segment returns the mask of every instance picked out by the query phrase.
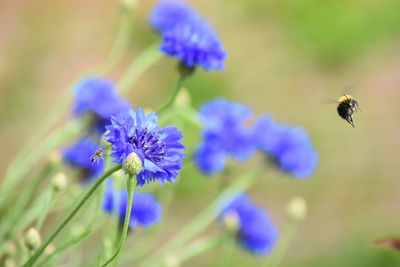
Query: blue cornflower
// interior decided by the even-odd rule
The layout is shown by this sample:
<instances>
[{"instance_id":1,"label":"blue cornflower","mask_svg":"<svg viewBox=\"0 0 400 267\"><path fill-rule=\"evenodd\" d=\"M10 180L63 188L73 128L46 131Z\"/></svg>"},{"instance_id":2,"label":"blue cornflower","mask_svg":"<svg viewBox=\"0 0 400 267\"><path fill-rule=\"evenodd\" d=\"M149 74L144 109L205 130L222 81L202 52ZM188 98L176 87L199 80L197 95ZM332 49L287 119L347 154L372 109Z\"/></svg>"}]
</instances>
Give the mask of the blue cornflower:
<instances>
[{"instance_id":1,"label":"blue cornflower","mask_svg":"<svg viewBox=\"0 0 400 267\"><path fill-rule=\"evenodd\" d=\"M244 127L244 122L250 117L251 113L250 109L240 104L229 102L223 99L218 99L211 102L207 103L200 109L200 113L204 126L202 133L202 141L196 150L194 155L195 163L199 170L208 175L211 175L223 169L225 165L225 159L228 154L237 160L243 161L249 158L252 154L254 150L254 144L251 130Z\"/></svg>"},{"instance_id":2,"label":"blue cornflower","mask_svg":"<svg viewBox=\"0 0 400 267\"><path fill-rule=\"evenodd\" d=\"M98 174L102 172L104 163L102 159L98 159L96 162L92 163L90 159L91 157L100 146L89 139L83 138L77 142L77 143L66 149L63 153L63 160L70 165L80 170L83 180L87 180L94 177Z\"/></svg>"},{"instance_id":3,"label":"blue cornflower","mask_svg":"<svg viewBox=\"0 0 400 267\"><path fill-rule=\"evenodd\" d=\"M150 23L161 35L163 41L160 46L160 50L168 56L177 57L180 63L184 66L191 69L198 65L202 66L205 70L216 69L221 71L224 67L223 61L226 56L226 52L222 49L222 44L208 24L201 18L188 6L177 1L163 1L156 5L150 15Z\"/></svg>"},{"instance_id":4,"label":"blue cornflower","mask_svg":"<svg viewBox=\"0 0 400 267\"><path fill-rule=\"evenodd\" d=\"M176 127L168 126L159 129L157 122L157 114L153 112L146 116L143 110L139 108L136 112L130 110L111 118L111 125L105 126L109 133L103 138L111 144L111 156L115 158L115 163L123 164L128 155L133 152L139 157L142 162L142 170L136 175L137 185L143 186L147 182L154 181L156 178L162 186L165 180L173 183L178 175L178 171L183 167L181 162L184 157L182 151L184 147L181 142L182 134Z\"/></svg>"},{"instance_id":5,"label":"blue cornflower","mask_svg":"<svg viewBox=\"0 0 400 267\"><path fill-rule=\"evenodd\" d=\"M161 1L154 6L150 14L149 18L149 22L152 27L157 31L161 33L165 31L173 28L177 25L193 20L197 20L198 19L197 15L193 9L188 5L179 1L173 0L165 0Z\"/></svg>"},{"instance_id":6,"label":"blue cornflower","mask_svg":"<svg viewBox=\"0 0 400 267\"><path fill-rule=\"evenodd\" d=\"M251 203L247 196L243 194L241 194L232 198L229 204L225 206L219 217L222 218L226 215L233 214L238 217L238 229L236 236L238 243L245 249L252 253L259 254L266 254L270 252L276 241L278 235L277 231L270 221L265 212L260 208Z\"/></svg>"},{"instance_id":7,"label":"blue cornflower","mask_svg":"<svg viewBox=\"0 0 400 267\"><path fill-rule=\"evenodd\" d=\"M194 22L180 24L168 31L165 31L162 35L163 41L160 46L160 50L167 55L173 57L177 57L180 63L189 68L193 68L199 65L208 71L211 69L222 71L224 67L223 61L226 56L226 52L222 49L222 44L204 21L199 20Z\"/></svg>"},{"instance_id":8,"label":"blue cornflower","mask_svg":"<svg viewBox=\"0 0 400 267\"><path fill-rule=\"evenodd\" d=\"M316 167L318 160L317 154L312 147L309 139L305 131L298 127L292 127L285 125L275 123L269 116L261 116L257 121L253 127L254 139L258 148L267 153L270 158L276 163L279 168L286 172L291 174L296 177L300 178L304 178L312 174Z\"/></svg>"},{"instance_id":9,"label":"blue cornflower","mask_svg":"<svg viewBox=\"0 0 400 267\"><path fill-rule=\"evenodd\" d=\"M131 212L129 223L129 228L134 228L138 225L143 227L147 227L159 221L161 217L161 208L160 204L156 201L152 195L147 193L141 193L135 192L133 196ZM117 193L113 191L111 180L107 182L104 194L103 193L102 205L101 207L103 211L110 214L114 211L118 214L120 221L123 223L125 219L126 208L127 204L127 191L125 190L117 192Z\"/></svg>"},{"instance_id":10,"label":"blue cornflower","mask_svg":"<svg viewBox=\"0 0 400 267\"><path fill-rule=\"evenodd\" d=\"M113 82L107 79L89 77L82 80L76 86L74 95L76 103L74 109L74 114L79 116L84 113L91 112L94 116L94 122L97 129L102 134L105 130L105 125L109 124L111 116L123 111L129 110L129 104L117 95Z\"/></svg>"}]
</instances>

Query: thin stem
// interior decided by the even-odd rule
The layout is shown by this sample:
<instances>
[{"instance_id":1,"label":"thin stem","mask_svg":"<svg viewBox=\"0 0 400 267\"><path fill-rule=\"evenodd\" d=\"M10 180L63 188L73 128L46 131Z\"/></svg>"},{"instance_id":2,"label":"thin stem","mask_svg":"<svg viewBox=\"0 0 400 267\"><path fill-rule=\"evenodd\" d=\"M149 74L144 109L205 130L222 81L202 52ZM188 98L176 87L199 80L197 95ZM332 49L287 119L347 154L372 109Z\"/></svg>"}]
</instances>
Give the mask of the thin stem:
<instances>
[{"instance_id":1,"label":"thin stem","mask_svg":"<svg viewBox=\"0 0 400 267\"><path fill-rule=\"evenodd\" d=\"M159 250L141 264L139 266L157 266L169 251L173 251L177 249L203 230L218 216L226 202L228 200L238 193L246 191L255 181L263 171L265 165L260 164L258 168L256 167L250 171L246 172L223 190L217 198L208 206L194 219L189 223Z\"/></svg>"},{"instance_id":2,"label":"thin stem","mask_svg":"<svg viewBox=\"0 0 400 267\"><path fill-rule=\"evenodd\" d=\"M162 54L158 50L158 44L153 44L145 50L130 64L125 72L117 84L117 88L122 94L126 94L142 74L158 61L162 58Z\"/></svg>"},{"instance_id":3,"label":"thin stem","mask_svg":"<svg viewBox=\"0 0 400 267\"><path fill-rule=\"evenodd\" d=\"M66 249L78 243L83 240L87 237L93 232L91 231L96 221L99 214L101 203L102 198L103 194L103 190L97 191L97 197L95 207L94 206L95 213L88 224L85 230L84 230L77 236L73 236L72 238L61 244L56 246L56 248L53 253L49 254L46 258L39 263L39 266L43 266L49 261L56 255L60 253ZM107 166L108 168L108 165L104 165ZM102 188L103 189L104 185Z\"/></svg>"},{"instance_id":4,"label":"thin stem","mask_svg":"<svg viewBox=\"0 0 400 267\"><path fill-rule=\"evenodd\" d=\"M233 254L236 241L234 233L229 233L229 232L219 238L222 240L220 241L226 243L221 248L219 252L219 253L216 266L222 267L231 265L232 254Z\"/></svg>"},{"instance_id":5,"label":"thin stem","mask_svg":"<svg viewBox=\"0 0 400 267\"><path fill-rule=\"evenodd\" d=\"M121 249L125 242L128 230L131 212L132 206L132 201L133 197L135 180L133 176L129 176L127 183L128 196L126 209L125 216L123 229L118 247L116 251L112 257L108 260L101 266L103 267L107 266L110 263L118 256L121 250Z\"/></svg>"},{"instance_id":6,"label":"thin stem","mask_svg":"<svg viewBox=\"0 0 400 267\"><path fill-rule=\"evenodd\" d=\"M276 248L274 253L271 256L270 260L268 261L267 262L266 266L271 267L277 267L283 258L289 246L294 234L298 224L298 221L293 220L289 219L284 228L281 239Z\"/></svg>"},{"instance_id":7,"label":"thin stem","mask_svg":"<svg viewBox=\"0 0 400 267\"><path fill-rule=\"evenodd\" d=\"M176 82L174 90L170 98L167 103L164 104L157 112L159 115L166 111L167 110L173 105L178 94L183 87L183 81L185 80L186 76L179 74L179 76Z\"/></svg>"},{"instance_id":8,"label":"thin stem","mask_svg":"<svg viewBox=\"0 0 400 267\"><path fill-rule=\"evenodd\" d=\"M178 252L177 254L179 261L180 264L199 254L209 251L216 248L221 245L223 240L218 236L214 236L216 237L211 237L199 239L194 241L186 246L184 250Z\"/></svg>"},{"instance_id":9,"label":"thin stem","mask_svg":"<svg viewBox=\"0 0 400 267\"><path fill-rule=\"evenodd\" d=\"M121 165L119 164L105 172L103 174L91 188L78 204L76 207L68 216L59 226L46 242L42 245L28 261L23 265L24 267L31 266L32 266L41 255L45 249L54 239L59 233L68 223L76 214L80 209L86 202L90 197L102 183L105 179L113 173L121 169Z\"/></svg>"},{"instance_id":10,"label":"thin stem","mask_svg":"<svg viewBox=\"0 0 400 267\"><path fill-rule=\"evenodd\" d=\"M50 208L53 203L54 199L56 193L54 188L50 185L53 188L49 188L48 192L47 190L47 195L42 203L41 207L42 207L38 215L38 218L36 224L36 230L40 231L40 229L47 215Z\"/></svg>"}]
</instances>

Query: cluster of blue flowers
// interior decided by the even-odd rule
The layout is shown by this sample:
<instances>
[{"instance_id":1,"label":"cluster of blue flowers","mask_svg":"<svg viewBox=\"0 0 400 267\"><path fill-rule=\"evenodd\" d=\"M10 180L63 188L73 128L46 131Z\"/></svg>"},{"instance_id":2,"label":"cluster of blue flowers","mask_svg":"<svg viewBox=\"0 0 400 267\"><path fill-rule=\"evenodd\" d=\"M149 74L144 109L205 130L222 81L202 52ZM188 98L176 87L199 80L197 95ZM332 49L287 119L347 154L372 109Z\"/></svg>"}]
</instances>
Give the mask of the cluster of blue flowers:
<instances>
[{"instance_id":1,"label":"cluster of blue flowers","mask_svg":"<svg viewBox=\"0 0 400 267\"><path fill-rule=\"evenodd\" d=\"M182 134L176 127L168 126L159 129L157 122L157 114L153 112L146 116L143 110L139 108L136 113L132 110L120 114L116 116L112 116L111 125L105 126L109 132L104 139L111 144L111 156L115 159L115 163L123 164L128 155L134 152L140 158L141 162L142 170L136 175L137 185L142 186L147 182L158 180L162 186L165 180L173 183L178 175L178 171L183 167L181 162L184 157L182 151L184 147L181 142Z\"/></svg>"},{"instance_id":2,"label":"cluster of blue flowers","mask_svg":"<svg viewBox=\"0 0 400 267\"><path fill-rule=\"evenodd\" d=\"M266 153L271 160L282 170L298 178L308 177L315 170L317 162L317 154L312 148L310 141L305 131L300 128L295 128L285 125L276 123L266 115L260 117L252 128L245 128L244 123L250 118L251 112L247 107L221 99L218 99L205 104L200 110L201 117L204 125L202 133L202 141L195 151L194 158L197 168L207 175L212 175L224 169L226 156L230 154L234 159L242 161L250 157L255 150L258 149Z\"/></svg>"},{"instance_id":3,"label":"cluster of blue flowers","mask_svg":"<svg viewBox=\"0 0 400 267\"><path fill-rule=\"evenodd\" d=\"M133 196L132 203L131 213L129 223L129 227L132 229L139 225L142 227L147 227L157 222L161 219L161 208L160 204L156 201L152 195L147 193L139 193L135 192ZM119 220L123 223L125 219L125 216L127 204L127 192L128 191L124 190L117 192L114 191L111 178L106 181L106 186L101 205L102 210L107 213L112 214L112 212L116 212L118 214Z\"/></svg>"},{"instance_id":4,"label":"cluster of blue flowers","mask_svg":"<svg viewBox=\"0 0 400 267\"><path fill-rule=\"evenodd\" d=\"M238 228L236 234L236 239L241 246L248 251L255 254L266 254L270 252L276 241L278 236L277 230L275 228L271 223L263 210L252 203L246 195L240 194L231 199L231 201L225 206L221 212L220 217L222 219L227 215L229 216L234 215L238 220Z\"/></svg>"},{"instance_id":5,"label":"cluster of blue flowers","mask_svg":"<svg viewBox=\"0 0 400 267\"><path fill-rule=\"evenodd\" d=\"M153 9L150 15L149 22L152 26L161 36L163 41L160 46L160 50L167 55L173 57L177 57L180 63L189 68L193 68L199 65L203 67L207 71L211 69L222 70L224 67L223 61L226 56L226 52L222 49L222 44L203 18L199 17L197 13L188 6L180 2L173 0L166 0L158 3Z\"/></svg>"}]
</instances>

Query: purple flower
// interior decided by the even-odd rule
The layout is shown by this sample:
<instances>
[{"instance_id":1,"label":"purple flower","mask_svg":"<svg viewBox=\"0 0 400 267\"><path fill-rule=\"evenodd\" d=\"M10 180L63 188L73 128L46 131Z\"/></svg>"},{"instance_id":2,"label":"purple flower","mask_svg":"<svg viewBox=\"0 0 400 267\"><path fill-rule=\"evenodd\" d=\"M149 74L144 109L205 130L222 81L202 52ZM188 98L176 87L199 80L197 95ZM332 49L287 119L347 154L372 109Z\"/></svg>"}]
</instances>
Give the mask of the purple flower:
<instances>
[{"instance_id":1,"label":"purple flower","mask_svg":"<svg viewBox=\"0 0 400 267\"><path fill-rule=\"evenodd\" d=\"M305 131L298 127L292 127L285 125L275 123L269 116L261 116L254 125L253 130L253 137L256 143L257 148L267 153L267 154L276 164L282 171L289 173L298 178L304 178L312 174L316 167L318 160L317 154L312 147L309 139Z\"/></svg>"},{"instance_id":2,"label":"purple flower","mask_svg":"<svg viewBox=\"0 0 400 267\"><path fill-rule=\"evenodd\" d=\"M237 216L239 225L239 228L236 234L237 241L243 248L252 253L257 254L266 254L270 252L276 242L278 235L277 231L268 218L265 212L260 208L251 203L247 196L243 194L240 194L231 199L230 203L228 203L220 214L220 218L228 214L233 214Z\"/></svg>"},{"instance_id":3,"label":"purple flower","mask_svg":"<svg viewBox=\"0 0 400 267\"><path fill-rule=\"evenodd\" d=\"M250 117L251 113L250 109L240 104L229 102L223 99L218 99L211 102L207 103L200 109L200 113L204 126L202 133L202 141L196 150L194 155L195 163L199 170L208 175L212 175L222 170L225 166L225 158L228 155L239 161L243 161L249 158L254 151L254 144L251 130L247 128L242 124Z\"/></svg>"},{"instance_id":4,"label":"purple flower","mask_svg":"<svg viewBox=\"0 0 400 267\"><path fill-rule=\"evenodd\" d=\"M197 15L193 9L188 5L184 3L178 1L172 0L165 0L157 3L153 8L150 14L149 18L149 22L152 27L156 30L161 33L165 31L173 28L177 25L193 20L198 20Z\"/></svg>"},{"instance_id":5,"label":"purple flower","mask_svg":"<svg viewBox=\"0 0 400 267\"><path fill-rule=\"evenodd\" d=\"M74 95L76 103L74 109L74 114L79 116L85 113L92 113L94 120L94 124L97 130L102 134L105 130L105 125L109 124L111 116L117 114L122 111L125 111L129 109L129 104L117 95L113 82L107 79L89 77L89 78L84 79L77 84Z\"/></svg>"},{"instance_id":6,"label":"purple flower","mask_svg":"<svg viewBox=\"0 0 400 267\"><path fill-rule=\"evenodd\" d=\"M143 227L147 227L159 221L161 217L161 207L151 194L145 193L141 193L135 192L133 196L132 203L131 213L129 223L129 228L134 228L138 225ZM103 195L102 203L101 208L104 212L111 214L115 211L117 213L121 222L124 223L127 204L127 199L128 195L126 190L116 192L113 190L112 183L111 179L107 180L105 191Z\"/></svg>"},{"instance_id":7,"label":"purple flower","mask_svg":"<svg viewBox=\"0 0 400 267\"><path fill-rule=\"evenodd\" d=\"M115 159L114 163L123 164L126 158L130 153L135 152L142 162L142 170L136 175L137 185L143 186L147 182L158 180L162 186L165 180L173 183L178 175L178 171L183 167L181 162L184 157L182 151L184 147L181 142L182 134L176 127L168 126L161 128L157 124L157 114L153 112L146 116L143 110L139 108L136 112L130 110L111 118L111 125L105 126L109 133L103 138L111 144L111 156Z\"/></svg>"},{"instance_id":8,"label":"purple flower","mask_svg":"<svg viewBox=\"0 0 400 267\"><path fill-rule=\"evenodd\" d=\"M83 180L88 180L96 176L103 171L104 163L102 159L98 159L96 162L92 163L90 159L91 157L100 146L89 139L83 138L75 144L68 148L63 152L63 161L75 168L79 169L81 171L81 175Z\"/></svg>"}]
</instances>

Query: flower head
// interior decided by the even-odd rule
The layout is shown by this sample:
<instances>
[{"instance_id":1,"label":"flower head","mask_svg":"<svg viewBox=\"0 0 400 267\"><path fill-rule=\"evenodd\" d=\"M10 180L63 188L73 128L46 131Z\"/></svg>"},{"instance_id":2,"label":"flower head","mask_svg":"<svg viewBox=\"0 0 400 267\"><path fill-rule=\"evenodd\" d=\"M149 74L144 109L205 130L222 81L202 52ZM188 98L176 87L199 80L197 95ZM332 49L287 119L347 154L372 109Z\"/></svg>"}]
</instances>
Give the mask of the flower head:
<instances>
[{"instance_id":1,"label":"flower head","mask_svg":"<svg viewBox=\"0 0 400 267\"><path fill-rule=\"evenodd\" d=\"M111 116L129 109L129 104L117 95L113 83L109 79L93 78L86 78L78 83L75 89L75 97L76 103L74 109L74 114L79 116L84 113L90 112L94 115L95 125L102 134L105 130L105 125L109 124Z\"/></svg>"},{"instance_id":2,"label":"flower head","mask_svg":"<svg viewBox=\"0 0 400 267\"><path fill-rule=\"evenodd\" d=\"M104 164L103 160L100 159L93 164L90 160L92 156L99 147L100 146L89 139L83 138L75 144L68 148L63 152L63 160L68 164L80 170L83 180L87 180L94 177L99 174L103 170Z\"/></svg>"},{"instance_id":3,"label":"flower head","mask_svg":"<svg viewBox=\"0 0 400 267\"><path fill-rule=\"evenodd\" d=\"M306 133L303 129L275 123L270 117L265 116L261 116L255 124L253 129L254 139L258 148L267 153L270 158L274 160L278 167L284 171L289 173L299 178L303 178L312 174L316 167L318 159L317 154L312 148L310 141Z\"/></svg>"},{"instance_id":4,"label":"flower head","mask_svg":"<svg viewBox=\"0 0 400 267\"><path fill-rule=\"evenodd\" d=\"M111 144L111 156L114 157L116 163L123 164L129 154L133 152L137 155L142 162L142 167L140 172L136 175L137 185L143 186L147 182L154 181L156 178L162 186L165 180L173 183L178 174L177 171L181 169L182 165L181 161L184 157L182 151L184 147L181 143L182 133L178 131L176 127L168 126L159 129L156 113L150 113L147 117L142 109L138 108L137 112L130 110L111 118L111 125L105 126L109 132L104 139Z\"/></svg>"},{"instance_id":5,"label":"flower head","mask_svg":"<svg viewBox=\"0 0 400 267\"><path fill-rule=\"evenodd\" d=\"M221 71L222 71L224 67L223 61L226 56L226 52L222 49L222 44L218 39L213 32L205 22L201 20L198 20L194 22L180 24L170 30L163 32L162 37L163 41L160 46L160 50L168 56L177 57L180 63L189 68L193 68L200 64L205 70L215 69Z\"/></svg>"},{"instance_id":6,"label":"flower head","mask_svg":"<svg viewBox=\"0 0 400 267\"><path fill-rule=\"evenodd\" d=\"M173 29L176 25L184 23L188 21L194 20L198 19L197 15L193 9L188 5L178 1L174 0L165 0L161 1L154 6L150 14L149 18L149 22L152 27L156 30L161 33L167 30Z\"/></svg>"},{"instance_id":7,"label":"flower head","mask_svg":"<svg viewBox=\"0 0 400 267\"><path fill-rule=\"evenodd\" d=\"M154 199L152 195L145 193L139 193L135 192L133 196L131 212L129 224L129 228L134 228L138 225L143 227L147 227L159 221L161 217L161 207L158 202ZM116 193L113 189L111 180L107 180L106 188L103 196L102 203L101 207L103 211L110 214L115 211L118 215L121 222L124 222L128 198L127 191L123 190Z\"/></svg>"},{"instance_id":8,"label":"flower head","mask_svg":"<svg viewBox=\"0 0 400 267\"><path fill-rule=\"evenodd\" d=\"M242 247L252 253L259 254L265 254L270 252L276 241L278 234L276 229L270 222L267 216L263 210L255 206L250 201L246 195L240 194L231 199L231 200L224 208L220 215L223 219L225 215L229 215L235 214L239 221L239 228L236 234L237 241Z\"/></svg>"},{"instance_id":9,"label":"flower head","mask_svg":"<svg viewBox=\"0 0 400 267\"><path fill-rule=\"evenodd\" d=\"M200 170L206 174L211 175L223 169L225 164L225 159L226 155L231 155L234 159L242 161L248 159L254 151L254 145L251 130L244 127L244 122L250 117L251 113L250 109L240 104L229 102L223 99L219 99L204 105L200 110L201 118L204 124L204 128L202 134L202 141L195 153L195 163Z\"/></svg>"},{"instance_id":10,"label":"flower head","mask_svg":"<svg viewBox=\"0 0 400 267\"><path fill-rule=\"evenodd\" d=\"M160 50L168 56L174 57L178 58L179 62L184 66L191 69L199 65L203 67L207 71L211 69L222 70L224 66L223 61L226 56L226 52L222 49L222 44L207 23L201 18L187 5L177 1L167 0L159 3L155 6L150 15L150 23L161 35L163 41L160 46Z\"/></svg>"}]
</instances>

